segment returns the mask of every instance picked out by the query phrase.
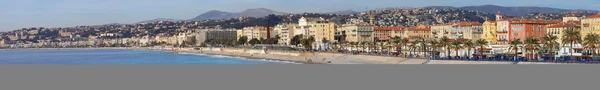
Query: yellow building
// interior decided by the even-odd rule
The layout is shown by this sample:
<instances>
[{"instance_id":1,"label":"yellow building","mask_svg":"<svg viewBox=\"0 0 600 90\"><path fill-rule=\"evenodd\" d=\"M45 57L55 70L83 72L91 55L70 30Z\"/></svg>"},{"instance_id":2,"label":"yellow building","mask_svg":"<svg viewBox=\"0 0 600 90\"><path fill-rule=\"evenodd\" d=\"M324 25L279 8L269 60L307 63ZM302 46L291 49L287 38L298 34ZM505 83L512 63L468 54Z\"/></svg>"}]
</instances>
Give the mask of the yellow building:
<instances>
[{"instance_id":1,"label":"yellow building","mask_svg":"<svg viewBox=\"0 0 600 90\"><path fill-rule=\"evenodd\" d=\"M346 32L346 38L345 40L349 42L374 42L374 36L375 34L374 29L374 25L373 25L366 23L362 22L364 23L354 24L347 24L342 26L341 29Z\"/></svg>"},{"instance_id":2,"label":"yellow building","mask_svg":"<svg viewBox=\"0 0 600 90\"><path fill-rule=\"evenodd\" d=\"M551 35L556 36L559 38L556 41L562 45L562 38L563 34L562 36L563 31L567 29L572 28L576 30L578 29L576 28L580 28L579 23L575 22L567 22L565 23L561 23L552 25L547 27L546 30L546 35Z\"/></svg>"},{"instance_id":3,"label":"yellow building","mask_svg":"<svg viewBox=\"0 0 600 90\"><path fill-rule=\"evenodd\" d=\"M596 34L600 34L600 13L595 15L584 17L586 18L581 19L581 35L584 35L583 37L585 38L585 35L586 35L592 33Z\"/></svg>"},{"instance_id":4,"label":"yellow building","mask_svg":"<svg viewBox=\"0 0 600 90\"><path fill-rule=\"evenodd\" d=\"M428 26L423 25L419 24L419 25L413 28L407 28L405 31L405 36L407 36L403 38L407 38L412 41L417 40L425 39L429 39L433 38L431 36L430 30L431 32L431 28Z\"/></svg>"},{"instance_id":5,"label":"yellow building","mask_svg":"<svg viewBox=\"0 0 600 90\"><path fill-rule=\"evenodd\" d=\"M301 17L298 22L298 27L295 27L294 34L297 35L301 34L307 37L313 36L314 37L316 42L320 42L324 39L333 42L335 42L335 37L334 39L336 27L335 24L336 23L330 22L330 21L326 19L321 17L317 18L309 18Z\"/></svg>"},{"instance_id":6,"label":"yellow building","mask_svg":"<svg viewBox=\"0 0 600 90\"><path fill-rule=\"evenodd\" d=\"M313 34L316 41L317 42L322 42L322 40L325 40L333 42L335 41L334 35L335 37L335 28L336 28L334 23L333 22L325 21L318 21L315 23L311 25L313 26L309 28L309 32L314 32L314 34Z\"/></svg>"},{"instance_id":7,"label":"yellow building","mask_svg":"<svg viewBox=\"0 0 600 90\"><path fill-rule=\"evenodd\" d=\"M483 31L481 35L481 38L487 41L491 44L496 44L497 42L497 32L496 34L497 29L496 25L497 25L495 21L485 21L483 24Z\"/></svg>"},{"instance_id":8,"label":"yellow building","mask_svg":"<svg viewBox=\"0 0 600 90\"><path fill-rule=\"evenodd\" d=\"M391 35L389 36L394 37L404 37L404 33L405 29L404 31L405 27L402 27L398 29L393 29L395 30L391 31Z\"/></svg>"}]
</instances>

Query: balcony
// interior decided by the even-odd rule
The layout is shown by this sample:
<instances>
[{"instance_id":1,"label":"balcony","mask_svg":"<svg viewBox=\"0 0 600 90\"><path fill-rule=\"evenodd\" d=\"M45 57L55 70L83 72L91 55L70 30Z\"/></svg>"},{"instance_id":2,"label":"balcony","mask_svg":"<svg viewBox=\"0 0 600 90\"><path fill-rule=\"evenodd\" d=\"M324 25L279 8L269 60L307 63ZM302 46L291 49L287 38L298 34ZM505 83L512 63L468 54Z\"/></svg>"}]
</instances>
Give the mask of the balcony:
<instances>
[{"instance_id":1,"label":"balcony","mask_svg":"<svg viewBox=\"0 0 600 90\"><path fill-rule=\"evenodd\" d=\"M507 33L507 31L497 31L497 33Z\"/></svg>"},{"instance_id":2,"label":"balcony","mask_svg":"<svg viewBox=\"0 0 600 90\"><path fill-rule=\"evenodd\" d=\"M497 39L497 41L509 41L506 39Z\"/></svg>"}]
</instances>

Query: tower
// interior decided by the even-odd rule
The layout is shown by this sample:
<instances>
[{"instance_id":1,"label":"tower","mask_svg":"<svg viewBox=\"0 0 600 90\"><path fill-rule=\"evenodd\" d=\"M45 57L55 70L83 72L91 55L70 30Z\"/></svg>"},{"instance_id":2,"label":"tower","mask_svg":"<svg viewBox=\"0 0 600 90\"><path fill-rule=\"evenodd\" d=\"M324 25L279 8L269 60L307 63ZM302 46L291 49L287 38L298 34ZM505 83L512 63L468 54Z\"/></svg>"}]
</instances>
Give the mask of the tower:
<instances>
[{"instance_id":1,"label":"tower","mask_svg":"<svg viewBox=\"0 0 600 90\"><path fill-rule=\"evenodd\" d=\"M268 21L266 21L266 24L267 36L266 35L267 39L270 39L271 34L270 29L270 25Z\"/></svg>"},{"instance_id":2,"label":"tower","mask_svg":"<svg viewBox=\"0 0 600 90\"><path fill-rule=\"evenodd\" d=\"M500 11L498 11L498 13L496 15L496 21L503 20L503 17Z\"/></svg>"},{"instance_id":3,"label":"tower","mask_svg":"<svg viewBox=\"0 0 600 90\"><path fill-rule=\"evenodd\" d=\"M369 16L369 20L370 24L374 25L374 21L375 19L373 13L370 12Z\"/></svg>"}]
</instances>

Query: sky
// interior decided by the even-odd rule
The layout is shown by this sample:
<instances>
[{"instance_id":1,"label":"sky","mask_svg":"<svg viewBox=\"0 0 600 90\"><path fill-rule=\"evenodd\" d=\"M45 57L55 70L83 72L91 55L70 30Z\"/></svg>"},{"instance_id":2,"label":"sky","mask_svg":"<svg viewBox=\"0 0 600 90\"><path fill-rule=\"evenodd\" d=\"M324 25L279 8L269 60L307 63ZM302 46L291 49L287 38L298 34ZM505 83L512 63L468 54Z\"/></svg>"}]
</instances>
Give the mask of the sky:
<instances>
[{"instance_id":1,"label":"sky","mask_svg":"<svg viewBox=\"0 0 600 90\"><path fill-rule=\"evenodd\" d=\"M520 6L531 6L548 7L568 9L577 9L600 10L600 0L0 0L0 31L6 31L32 27L64 27L82 25L100 25L112 23L122 23L126 24L159 18L168 18L184 20L190 19L207 11L214 10L233 12L239 12L249 8L268 8L276 11L293 13L312 12L328 12L346 10L364 11L366 7L372 8L401 7L447 6L456 6L454 7L481 5Z\"/></svg>"}]
</instances>

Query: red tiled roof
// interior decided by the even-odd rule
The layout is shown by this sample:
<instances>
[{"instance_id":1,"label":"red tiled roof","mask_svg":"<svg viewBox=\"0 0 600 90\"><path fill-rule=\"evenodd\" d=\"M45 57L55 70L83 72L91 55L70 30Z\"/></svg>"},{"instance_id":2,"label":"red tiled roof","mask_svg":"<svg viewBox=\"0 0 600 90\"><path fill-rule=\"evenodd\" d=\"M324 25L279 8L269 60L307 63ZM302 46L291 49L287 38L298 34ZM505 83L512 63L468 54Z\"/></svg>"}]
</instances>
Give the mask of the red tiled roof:
<instances>
[{"instance_id":1,"label":"red tiled roof","mask_svg":"<svg viewBox=\"0 0 600 90\"><path fill-rule=\"evenodd\" d=\"M514 20L516 21L512 21L511 23L518 24L551 24L560 23L563 21L561 20Z\"/></svg>"},{"instance_id":2,"label":"red tiled roof","mask_svg":"<svg viewBox=\"0 0 600 90\"><path fill-rule=\"evenodd\" d=\"M595 15L589 16L585 17L587 18L600 18L600 13Z\"/></svg>"},{"instance_id":3,"label":"red tiled roof","mask_svg":"<svg viewBox=\"0 0 600 90\"><path fill-rule=\"evenodd\" d=\"M415 27L411 28L407 28L406 30L414 31L418 31L416 30L421 31L429 31L432 29L430 27L425 25L420 24Z\"/></svg>"},{"instance_id":4,"label":"red tiled roof","mask_svg":"<svg viewBox=\"0 0 600 90\"><path fill-rule=\"evenodd\" d=\"M578 26L580 25L575 22L571 22L567 23L561 23L550 26L547 28L553 28L568 27L580 27Z\"/></svg>"},{"instance_id":5,"label":"red tiled roof","mask_svg":"<svg viewBox=\"0 0 600 90\"><path fill-rule=\"evenodd\" d=\"M408 28L405 30L414 31L429 31L432 29L428 27L429 28Z\"/></svg>"}]
</instances>

